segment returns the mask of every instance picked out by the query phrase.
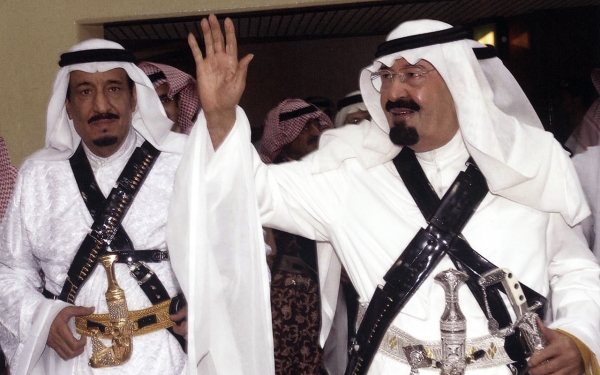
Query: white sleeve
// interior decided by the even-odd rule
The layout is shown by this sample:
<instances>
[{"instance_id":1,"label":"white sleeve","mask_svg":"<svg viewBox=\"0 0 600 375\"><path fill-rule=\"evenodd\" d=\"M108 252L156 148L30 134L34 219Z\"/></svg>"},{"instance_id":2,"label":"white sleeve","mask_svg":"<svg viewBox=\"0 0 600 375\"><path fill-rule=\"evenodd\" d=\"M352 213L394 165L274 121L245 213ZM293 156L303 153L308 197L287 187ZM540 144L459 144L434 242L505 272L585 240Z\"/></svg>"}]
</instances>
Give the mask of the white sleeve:
<instances>
[{"instance_id":1,"label":"white sleeve","mask_svg":"<svg viewBox=\"0 0 600 375\"><path fill-rule=\"evenodd\" d=\"M600 314L600 270L597 261L587 246L580 227L569 227L559 214L551 214L547 237L550 260L548 269L551 291L550 299L552 308L553 321L548 327L553 328L559 328L572 334L583 342L600 358Z\"/></svg>"},{"instance_id":2,"label":"white sleeve","mask_svg":"<svg viewBox=\"0 0 600 375\"><path fill-rule=\"evenodd\" d=\"M23 176L20 174L8 209L0 227L0 343L9 361L12 373L26 373L28 369L37 363L45 347L50 326L56 316L67 304L61 301L48 300L40 293L41 281L39 272L40 267L32 252L32 247L28 240L27 231L25 225L26 220L22 215L21 207Z\"/></svg>"},{"instance_id":3,"label":"white sleeve","mask_svg":"<svg viewBox=\"0 0 600 375\"><path fill-rule=\"evenodd\" d=\"M169 216L167 234L172 266L188 301L188 358L189 374L246 374L251 375L274 374L274 367L268 270L265 254L265 247L256 198L253 172L248 155L251 147L249 125L243 111L238 107L236 124L216 153L213 148L202 111L191 133L177 172Z\"/></svg>"}]
</instances>

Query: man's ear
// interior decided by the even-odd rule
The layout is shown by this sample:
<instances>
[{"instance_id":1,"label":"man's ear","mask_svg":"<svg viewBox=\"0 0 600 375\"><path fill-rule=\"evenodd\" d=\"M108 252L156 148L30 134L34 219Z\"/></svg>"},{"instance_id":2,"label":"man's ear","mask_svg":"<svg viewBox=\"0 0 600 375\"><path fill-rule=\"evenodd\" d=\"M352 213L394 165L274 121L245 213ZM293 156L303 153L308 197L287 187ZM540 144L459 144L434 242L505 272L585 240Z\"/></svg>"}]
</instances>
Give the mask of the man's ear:
<instances>
[{"instance_id":1,"label":"man's ear","mask_svg":"<svg viewBox=\"0 0 600 375\"><path fill-rule=\"evenodd\" d=\"M72 120L73 118L70 112L70 108L71 104L70 100L67 98L65 101L65 106L67 114L69 119Z\"/></svg>"},{"instance_id":2,"label":"man's ear","mask_svg":"<svg viewBox=\"0 0 600 375\"><path fill-rule=\"evenodd\" d=\"M137 106L137 96L136 85L135 82L132 88L131 101L132 112L134 112L136 110Z\"/></svg>"}]
</instances>

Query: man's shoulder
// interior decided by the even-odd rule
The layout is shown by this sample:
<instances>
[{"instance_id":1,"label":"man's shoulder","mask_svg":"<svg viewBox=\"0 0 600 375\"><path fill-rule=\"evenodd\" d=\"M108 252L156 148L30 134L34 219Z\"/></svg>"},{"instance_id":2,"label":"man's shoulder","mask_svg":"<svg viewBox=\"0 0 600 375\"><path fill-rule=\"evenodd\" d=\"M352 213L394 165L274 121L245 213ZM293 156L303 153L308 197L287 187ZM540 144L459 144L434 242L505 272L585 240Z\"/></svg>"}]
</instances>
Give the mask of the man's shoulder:
<instances>
[{"instance_id":1,"label":"man's shoulder","mask_svg":"<svg viewBox=\"0 0 600 375\"><path fill-rule=\"evenodd\" d=\"M23 162L18 174L35 175L45 175L55 173L61 171L70 170L70 165L69 160L52 160L32 159L28 159Z\"/></svg>"},{"instance_id":2,"label":"man's shoulder","mask_svg":"<svg viewBox=\"0 0 600 375\"><path fill-rule=\"evenodd\" d=\"M162 170L162 169L171 170L175 171L178 167L180 163L182 158L181 154L172 153L164 151L160 153L155 166Z\"/></svg>"},{"instance_id":3,"label":"man's shoulder","mask_svg":"<svg viewBox=\"0 0 600 375\"><path fill-rule=\"evenodd\" d=\"M326 131L321 137L319 149L314 153L312 171L315 173L323 172L336 169L351 161L357 162L364 168L368 169L379 166L392 159L399 152L399 148L391 143L388 135L384 132L373 121L364 121L357 125L347 125L343 127Z\"/></svg>"}]
</instances>

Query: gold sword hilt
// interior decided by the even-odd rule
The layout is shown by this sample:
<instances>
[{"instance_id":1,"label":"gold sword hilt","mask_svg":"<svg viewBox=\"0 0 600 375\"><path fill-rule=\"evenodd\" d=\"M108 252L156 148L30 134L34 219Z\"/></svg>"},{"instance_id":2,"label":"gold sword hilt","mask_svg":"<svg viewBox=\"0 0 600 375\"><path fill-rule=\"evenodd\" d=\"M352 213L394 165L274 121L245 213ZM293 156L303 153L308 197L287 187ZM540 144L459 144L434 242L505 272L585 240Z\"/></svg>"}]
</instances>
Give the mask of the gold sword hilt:
<instances>
[{"instance_id":1,"label":"gold sword hilt","mask_svg":"<svg viewBox=\"0 0 600 375\"><path fill-rule=\"evenodd\" d=\"M129 319L129 313L124 291L120 287L117 282L113 264L118 260L118 254L107 254L98 257L98 263L103 265L107 274L108 286L105 294L109 312L110 324L106 329L106 333L112 336L112 344L109 348L103 344L98 337L92 335L92 346L93 352L88 365L94 368L110 367L119 365L128 361L131 357L132 351L133 324Z\"/></svg>"}]
</instances>

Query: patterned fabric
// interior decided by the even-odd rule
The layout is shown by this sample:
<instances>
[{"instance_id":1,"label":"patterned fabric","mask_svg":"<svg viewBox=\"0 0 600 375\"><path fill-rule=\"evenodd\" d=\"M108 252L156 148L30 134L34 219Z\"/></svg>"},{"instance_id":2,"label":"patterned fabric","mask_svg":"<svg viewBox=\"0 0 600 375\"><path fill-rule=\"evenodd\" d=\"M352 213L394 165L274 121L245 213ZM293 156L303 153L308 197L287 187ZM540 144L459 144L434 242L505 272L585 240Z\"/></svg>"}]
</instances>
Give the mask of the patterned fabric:
<instances>
[{"instance_id":1,"label":"patterned fabric","mask_svg":"<svg viewBox=\"0 0 600 375\"><path fill-rule=\"evenodd\" d=\"M18 170L15 166L11 164L10 159L5 141L2 136L0 139L0 218L2 218L8 206L17 176Z\"/></svg>"},{"instance_id":2,"label":"patterned fabric","mask_svg":"<svg viewBox=\"0 0 600 375\"><path fill-rule=\"evenodd\" d=\"M268 113L265 123L259 154L264 163L271 163L278 156L284 146L290 143L298 136L309 120L316 119L319 121L319 129L321 132L328 129L333 128L333 124L328 116L313 105L306 102L300 99L286 99ZM298 111L298 115L294 116L294 111ZM313 111L306 113L312 109Z\"/></svg>"},{"instance_id":3,"label":"patterned fabric","mask_svg":"<svg viewBox=\"0 0 600 375\"><path fill-rule=\"evenodd\" d=\"M142 62L137 65L149 76L156 73L162 72L166 78L161 78L152 81L153 85L155 89L166 82L169 86L169 91L167 95L172 100L178 93L181 99L179 108L180 112L179 119L179 123L184 133L189 134L194 124L193 120L200 109L200 103L197 90L196 80L188 74L171 66L157 63L146 62Z\"/></svg>"},{"instance_id":4,"label":"patterned fabric","mask_svg":"<svg viewBox=\"0 0 600 375\"><path fill-rule=\"evenodd\" d=\"M279 231L274 231L278 250L273 266L273 276L271 284L271 302L274 345L275 375L326 375L323 359L323 351L319 344L319 334L321 325L320 316L320 305L318 279L316 272L316 252L315 242L302 237ZM295 266L283 266L280 256L285 254L296 260ZM301 258L312 258L306 261Z\"/></svg>"}]
</instances>

